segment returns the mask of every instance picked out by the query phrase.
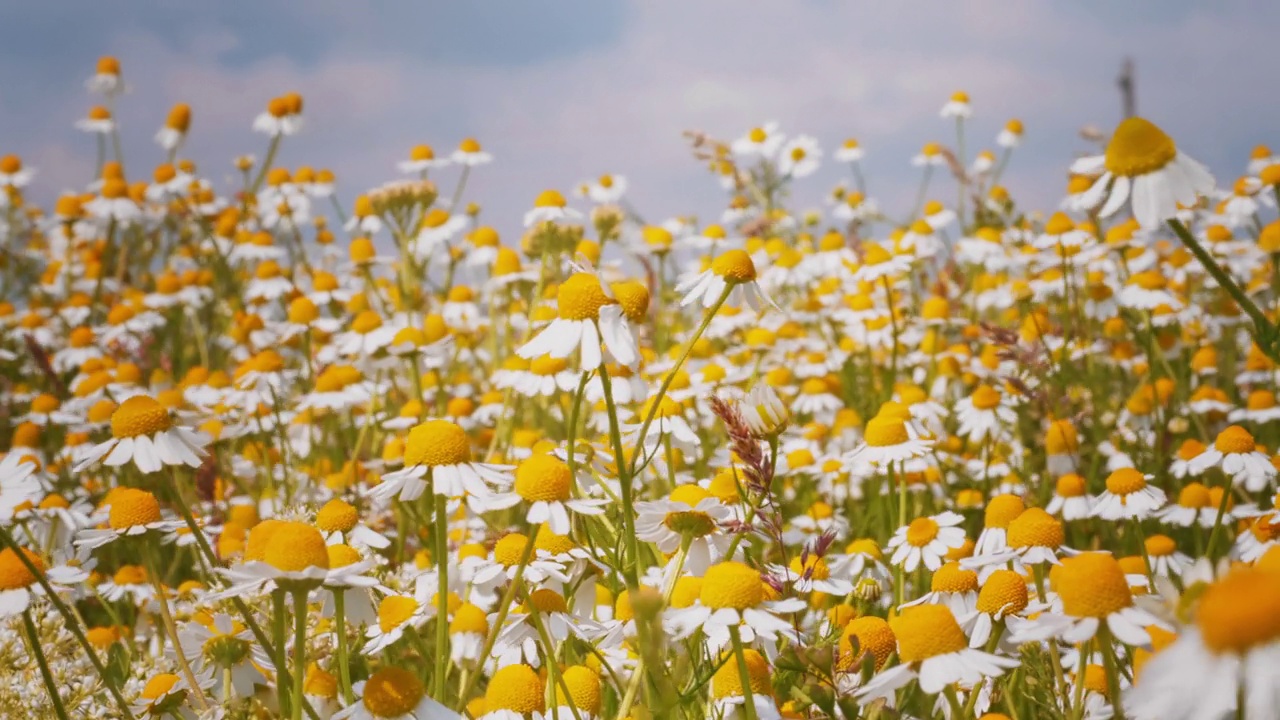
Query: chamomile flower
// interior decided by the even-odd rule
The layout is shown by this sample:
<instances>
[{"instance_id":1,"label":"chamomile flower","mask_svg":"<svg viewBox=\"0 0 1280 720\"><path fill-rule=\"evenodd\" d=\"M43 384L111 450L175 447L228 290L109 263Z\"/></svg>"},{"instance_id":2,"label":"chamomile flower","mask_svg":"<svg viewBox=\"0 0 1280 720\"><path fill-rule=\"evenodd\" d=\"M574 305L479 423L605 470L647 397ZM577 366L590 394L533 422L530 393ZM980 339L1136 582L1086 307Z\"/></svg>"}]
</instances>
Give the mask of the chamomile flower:
<instances>
[{"instance_id":1,"label":"chamomile flower","mask_svg":"<svg viewBox=\"0 0 1280 720\"><path fill-rule=\"evenodd\" d=\"M1189 468L1195 472L1200 473L1211 467L1218 467L1238 485L1243 485L1249 492L1259 492L1271 485L1277 473L1277 469L1266 454L1257 451L1254 437L1242 427L1233 424L1221 431L1212 445L1190 461Z\"/></svg>"},{"instance_id":2,"label":"chamomile flower","mask_svg":"<svg viewBox=\"0 0 1280 720\"><path fill-rule=\"evenodd\" d=\"M921 690L929 695L939 693L946 687L959 682L972 687L988 677L996 677L1019 664L1019 660L973 649L951 610L945 606L924 604L908 608L889 622L897 642L897 653L900 664L879 672L860 688L855 695L862 705L879 698L891 698L896 690L913 680L918 680Z\"/></svg>"},{"instance_id":3,"label":"chamomile flower","mask_svg":"<svg viewBox=\"0 0 1280 720\"><path fill-rule=\"evenodd\" d=\"M1039 616L1034 624L1027 625L1018 632L1012 641L1023 642L1059 637L1069 643L1080 643L1094 637L1103 623L1116 639L1131 646L1143 646L1150 642L1149 625L1164 626L1163 621L1135 605L1129 583L1119 563L1109 552L1088 552L1064 559L1050 577L1062 611L1047 611Z\"/></svg>"},{"instance_id":4,"label":"chamomile flower","mask_svg":"<svg viewBox=\"0 0 1280 720\"><path fill-rule=\"evenodd\" d=\"M146 395L135 395L121 402L111 416L111 439L94 447L74 468L77 473L101 461L108 466L120 466L132 461L143 474L157 472L167 465L198 467L203 463L205 437L173 422L171 413L154 399Z\"/></svg>"},{"instance_id":5,"label":"chamomile flower","mask_svg":"<svg viewBox=\"0 0 1280 720\"><path fill-rule=\"evenodd\" d=\"M1264 717L1274 713L1275 705L1272 689L1280 682L1277 672L1280 632L1274 619L1280 616L1280 574L1256 568L1238 568L1210 585L1201 595L1191 623L1181 630L1177 639L1145 663L1134 687L1125 695L1126 713L1139 719L1190 720L1197 718L1221 718L1236 715Z\"/></svg>"},{"instance_id":6,"label":"chamomile flower","mask_svg":"<svg viewBox=\"0 0 1280 720\"><path fill-rule=\"evenodd\" d=\"M630 365L637 361L639 353L623 308L617 299L611 298L605 291L599 278L591 273L577 272L561 283L557 291L558 317L517 350L518 356L530 359L544 355L556 358L565 358L578 351L581 371L591 371L599 367L603 358L601 344L620 363Z\"/></svg>"},{"instance_id":7,"label":"chamomile flower","mask_svg":"<svg viewBox=\"0 0 1280 720\"><path fill-rule=\"evenodd\" d=\"M1109 474L1106 479L1106 489L1093 500L1092 516L1109 520L1132 519L1147 519L1166 504L1167 498L1163 490L1148 483L1153 479L1154 475L1146 475L1132 468L1121 468Z\"/></svg>"},{"instance_id":8,"label":"chamomile flower","mask_svg":"<svg viewBox=\"0 0 1280 720\"><path fill-rule=\"evenodd\" d=\"M1089 192L1089 205L1095 207L1101 203L1100 215L1107 218L1128 203L1141 227L1150 229L1175 216L1179 205L1193 206L1200 195L1211 194L1215 181L1204 166L1179 151L1172 139L1153 123L1141 117L1129 117L1118 125L1107 146L1105 155L1080 159L1072 167L1073 172L1088 174L1102 172Z\"/></svg>"},{"instance_id":9,"label":"chamomile flower","mask_svg":"<svg viewBox=\"0 0 1280 720\"><path fill-rule=\"evenodd\" d=\"M907 572L912 572L922 564L934 572L943 564L943 560L951 550L962 546L965 541L965 530L959 526L965 518L954 512L946 511L935 516L919 517L907 525L898 528L886 547L892 551L891 564L902 565Z\"/></svg>"},{"instance_id":10,"label":"chamomile flower","mask_svg":"<svg viewBox=\"0 0 1280 720\"><path fill-rule=\"evenodd\" d=\"M526 521L537 524L546 523L552 532L558 535L567 535L571 528L569 511L582 515L601 515L607 501L598 499L574 499L572 495L576 484L568 464L552 454L535 454L521 462L515 469L513 492L495 494L483 501L487 508L500 509L510 507L522 501L530 504L525 517Z\"/></svg>"},{"instance_id":11,"label":"chamomile flower","mask_svg":"<svg viewBox=\"0 0 1280 720\"><path fill-rule=\"evenodd\" d=\"M677 286L676 292L682 294L681 305L687 305L698 302L708 309L714 306L724 297L731 304L741 306L745 303L758 312L764 305L776 306L758 283L756 267L748 253L743 250L729 250L717 257L708 269L684 281Z\"/></svg>"},{"instance_id":12,"label":"chamomile flower","mask_svg":"<svg viewBox=\"0 0 1280 720\"><path fill-rule=\"evenodd\" d=\"M332 715L332 720L461 720L462 716L428 696L425 687L416 672L389 665L380 668L358 687L357 693L360 697L358 701Z\"/></svg>"},{"instance_id":13,"label":"chamomile flower","mask_svg":"<svg viewBox=\"0 0 1280 720\"><path fill-rule=\"evenodd\" d=\"M448 498L466 497L470 502L479 503L489 498L497 488L505 488L511 481L510 466L472 461L471 440L465 431L455 423L447 420L435 419L420 424L411 429L404 450L403 469L384 475L381 482L368 492L373 497L384 502L396 498L404 502L416 500L430 486L435 494Z\"/></svg>"}]
</instances>

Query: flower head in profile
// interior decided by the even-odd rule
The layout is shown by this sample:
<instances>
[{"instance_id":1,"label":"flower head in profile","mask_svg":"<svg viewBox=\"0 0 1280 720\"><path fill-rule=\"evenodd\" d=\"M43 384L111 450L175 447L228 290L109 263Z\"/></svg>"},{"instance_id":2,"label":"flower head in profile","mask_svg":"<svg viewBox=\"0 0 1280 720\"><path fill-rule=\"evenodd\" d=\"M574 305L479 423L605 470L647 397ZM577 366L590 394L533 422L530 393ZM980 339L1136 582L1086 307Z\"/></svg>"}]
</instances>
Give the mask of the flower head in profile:
<instances>
[{"instance_id":1,"label":"flower head in profile","mask_svg":"<svg viewBox=\"0 0 1280 720\"><path fill-rule=\"evenodd\" d=\"M92 448L75 466L75 472L81 472L100 461L109 466L119 466L131 462L143 473L155 473L167 465L197 467L202 464L207 440L203 435L175 423L170 412L152 397L140 394L125 399L112 413L110 426L112 438Z\"/></svg>"},{"instance_id":2,"label":"flower head in profile","mask_svg":"<svg viewBox=\"0 0 1280 720\"><path fill-rule=\"evenodd\" d=\"M745 250L733 249L725 252L713 261L708 269L684 281L677 286L676 291L682 294L681 305L688 305L699 301L703 307L712 308L724 298L731 304L738 306L745 304L758 311L766 304L776 308L775 304L758 284L756 267L749 254Z\"/></svg>"},{"instance_id":3,"label":"flower head in profile","mask_svg":"<svg viewBox=\"0 0 1280 720\"><path fill-rule=\"evenodd\" d=\"M1088 192L1086 204L1092 208L1101 204L1100 215L1107 218L1129 204L1141 228L1150 229L1175 216L1179 206L1193 206L1200 196L1213 193L1214 179L1204 166L1179 151L1174 142L1160 127L1142 117L1129 117L1119 124L1107 145L1105 155L1079 159L1072 167L1072 172L1090 175L1100 175Z\"/></svg>"}]
</instances>

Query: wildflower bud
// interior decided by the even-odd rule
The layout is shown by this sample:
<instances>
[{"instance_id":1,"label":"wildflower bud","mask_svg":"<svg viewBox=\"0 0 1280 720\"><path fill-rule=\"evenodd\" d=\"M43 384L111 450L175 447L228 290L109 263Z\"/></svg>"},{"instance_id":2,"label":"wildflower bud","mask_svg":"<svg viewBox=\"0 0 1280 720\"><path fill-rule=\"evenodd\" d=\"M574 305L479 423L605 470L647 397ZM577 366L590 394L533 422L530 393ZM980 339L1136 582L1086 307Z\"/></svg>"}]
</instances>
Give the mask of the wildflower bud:
<instances>
[{"instance_id":1,"label":"wildflower bud","mask_svg":"<svg viewBox=\"0 0 1280 720\"><path fill-rule=\"evenodd\" d=\"M791 413L772 388L765 383L753 387L746 397L742 413L753 433L765 437L778 434L785 430L791 418Z\"/></svg>"},{"instance_id":2,"label":"wildflower bud","mask_svg":"<svg viewBox=\"0 0 1280 720\"><path fill-rule=\"evenodd\" d=\"M873 603L878 601L882 593L882 589L880 583L873 578L867 577L863 577L857 583L854 588L854 595L859 599L864 601Z\"/></svg>"}]
</instances>

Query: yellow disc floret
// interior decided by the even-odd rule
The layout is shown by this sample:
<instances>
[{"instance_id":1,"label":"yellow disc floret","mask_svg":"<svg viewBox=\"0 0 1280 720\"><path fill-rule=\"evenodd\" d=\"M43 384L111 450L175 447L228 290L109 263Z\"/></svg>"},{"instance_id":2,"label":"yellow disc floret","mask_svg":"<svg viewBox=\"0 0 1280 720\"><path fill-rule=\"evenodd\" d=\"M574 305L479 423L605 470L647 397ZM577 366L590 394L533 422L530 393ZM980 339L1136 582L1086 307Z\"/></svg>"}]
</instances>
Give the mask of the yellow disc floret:
<instances>
[{"instance_id":1,"label":"yellow disc floret","mask_svg":"<svg viewBox=\"0 0 1280 720\"><path fill-rule=\"evenodd\" d=\"M902 614L892 619L890 625L897 639L899 658L904 662L918 662L940 655L960 651L968 646L968 641L950 609L942 605L927 604L904 608Z\"/></svg>"},{"instance_id":2,"label":"yellow disc floret","mask_svg":"<svg viewBox=\"0 0 1280 720\"><path fill-rule=\"evenodd\" d=\"M120 487L112 494L108 520L110 527L114 530L120 531L137 526L141 526L161 521L160 507L157 499L152 493L134 488Z\"/></svg>"},{"instance_id":3,"label":"yellow disc floret","mask_svg":"<svg viewBox=\"0 0 1280 720\"><path fill-rule=\"evenodd\" d=\"M1173 140L1156 125L1141 117L1131 117L1121 121L1106 148L1105 163L1107 170L1116 175L1131 177L1151 173L1168 165L1178 154Z\"/></svg>"},{"instance_id":4,"label":"yellow disc floret","mask_svg":"<svg viewBox=\"0 0 1280 720\"><path fill-rule=\"evenodd\" d=\"M728 561L711 566L705 574L700 599L703 605L713 609L731 608L739 611L757 606L764 600L765 594L760 572L740 562Z\"/></svg>"},{"instance_id":5,"label":"yellow disc floret","mask_svg":"<svg viewBox=\"0 0 1280 720\"><path fill-rule=\"evenodd\" d=\"M422 423L411 429L407 441L404 456L404 463L406 467L418 465L435 466L457 465L470 462L471 458L470 440L463 429L452 421L436 419Z\"/></svg>"},{"instance_id":6,"label":"yellow disc floret","mask_svg":"<svg viewBox=\"0 0 1280 720\"><path fill-rule=\"evenodd\" d=\"M169 412L154 399L145 395L135 395L123 401L111 416L112 436L118 439L147 436L167 430L172 426Z\"/></svg>"},{"instance_id":7,"label":"yellow disc floret","mask_svg":"<svg viewBox=\"0 0 1280 720\"><path fill-rule=\"evenodd\" d=\"M524 664L515 664L498 669L490 680L485 697L488 712L507 710L518 714L539 713L545 711L544 688L543 681L532 667Z\"/></svg>"},{"instance_id":8,"label":"yellow disc floret","mask_svg":"<svg viewBox=\"0 0 1280 720\"><path fill-rule=\"evenodd\" d=\"M1062 601L1064 613L1079 618L1103 618L1112 613L1131 606L1133 602L1129 584L1118 561L1109 553L1089 552L1065 559L1051 574L1051 580Z\"/></svg>"},{"instance_id":9,"label":"yellow disc floret","mask_svg":"<svg viewBox=\"0 0 1280 720\"><path fill-rule=\"evenodd\" d=\"M376 718L398 718L412 711L422 699L425 689L417 674L397 667L383 667L371 675L365 683L363 701L365 709Z\"/></svg>"},{"instance_id":10,"label":"yellow disc floret","mask_svg":"<svg viewBox=\"0 0 1280 720\"><path fill-rule=\"evenodd\" d=\"M553 455L543 454L530 456L518 466L515 472L514 489L523 499L530 502L545 501L549 502L569 500L572 486L572 475L567 464Z\"/></svg>"}]
</instances>

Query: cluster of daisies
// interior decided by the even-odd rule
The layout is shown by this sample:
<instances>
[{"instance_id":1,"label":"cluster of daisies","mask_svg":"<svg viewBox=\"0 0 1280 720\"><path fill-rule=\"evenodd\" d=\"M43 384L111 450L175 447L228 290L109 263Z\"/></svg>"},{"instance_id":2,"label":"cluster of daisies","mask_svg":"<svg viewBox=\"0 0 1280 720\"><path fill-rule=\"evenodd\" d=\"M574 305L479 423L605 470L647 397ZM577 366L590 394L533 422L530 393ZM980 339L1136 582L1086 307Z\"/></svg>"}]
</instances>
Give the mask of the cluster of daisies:
<instances>
[{"instance_id":1,"label":"cluster of daisies","mask_svg":"<svg viewBox=\"0 0 1280 720\"><path fill-rule=\"evenodd\" d=\"M113 115L125 87L117 60L103 57L87 87L100 100L76 126L99 137L100 162L85 188L41 209L25 195L34 173L15 154L0 158L0 702L6 718L507 720L867 718L1272 718L1280 698L1280 366L1280 157L1260 146L1227 190L1151 121L1132 117L1074 162L1058 209L1027 211L999 181L1024 133L1013 119L973 158L962 149L974 132L970 99L958 92L941 108L941 135L910 161L919 168L918 203L890 219L867 185L863 148L852 138L825 154L817 139L764 124L728 141L691 133L691 151L726 189L723 210L646 225L628 203L625 177L605 174L565 193L545 189L522 217L487 218L465 190L493 159L473 138L446 154L418 144L395 166L402 178L343 201L330 170L273 165L279 146L305 127L301 95L274 97L251 127L266 135L264 159L237 158L235 182L212 181L182 156L194 110L175 105L155 139L166 162L127 176ZM789 209L792 189L825 161L849 171L822 210Z\"/></svg>"}]
</instances>

